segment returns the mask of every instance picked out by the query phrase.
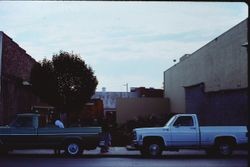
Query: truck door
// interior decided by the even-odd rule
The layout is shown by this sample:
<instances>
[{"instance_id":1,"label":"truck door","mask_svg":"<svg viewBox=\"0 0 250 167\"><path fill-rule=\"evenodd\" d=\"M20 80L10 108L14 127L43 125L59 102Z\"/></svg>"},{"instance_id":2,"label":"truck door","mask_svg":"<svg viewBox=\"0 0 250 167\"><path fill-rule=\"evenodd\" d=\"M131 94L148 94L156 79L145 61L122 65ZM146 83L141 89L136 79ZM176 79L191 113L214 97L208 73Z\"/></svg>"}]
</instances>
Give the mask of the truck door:
<instances>
[{"instance_id":1,"label":"truck door","mask_svg":"<svg viewBox=\"0 0 250 167\"><path fill-rule=\"evenodd\" d=\"M199 142L199 132L195 124L194 120L192 116L179 116L171 126L171 146L176 146L187 147L191 147L198 146Z\"/></svg>"},{"instance_id":2,"label":"truck door","mask_svg":"<svg viewBox=\"0 0 250 167\"><path fill-rule=\"evenodd\" d=\"M11 134L9 138L8 143L11 146L23 148L28 148L26 147L32 146L32 142L34 145L36 138L37 134L36 131L37 131L35 127L33 125L33 117L31 116L19 116L11 126Z\"/></svg>"}]
</instances>

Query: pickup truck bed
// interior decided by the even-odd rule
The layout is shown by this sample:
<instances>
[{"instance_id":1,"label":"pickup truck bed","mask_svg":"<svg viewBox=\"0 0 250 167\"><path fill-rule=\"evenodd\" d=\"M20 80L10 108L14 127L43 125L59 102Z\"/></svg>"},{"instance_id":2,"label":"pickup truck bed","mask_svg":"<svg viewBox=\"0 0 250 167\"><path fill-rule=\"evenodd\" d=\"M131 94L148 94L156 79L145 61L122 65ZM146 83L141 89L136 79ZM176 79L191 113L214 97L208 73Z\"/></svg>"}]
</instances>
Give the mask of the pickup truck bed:
<instances>
[{"instance_id":1,"label":"pickup truck bed","mask_svg":"<svg viewBox=\"0 0 250 167\"><path fill-rule=\"evenodd\" d=\"M231 136L236 140L235 143L242 144L240 143L245 143L249 142L246 140L248 140L246 136L247 128L244 126L211 126L213 127L205 126L201 126L200 128L201 140L201 145L206 145L210 146L214 144L215 141L213 140L218 136Z\"/></svg>"}]
</instances>

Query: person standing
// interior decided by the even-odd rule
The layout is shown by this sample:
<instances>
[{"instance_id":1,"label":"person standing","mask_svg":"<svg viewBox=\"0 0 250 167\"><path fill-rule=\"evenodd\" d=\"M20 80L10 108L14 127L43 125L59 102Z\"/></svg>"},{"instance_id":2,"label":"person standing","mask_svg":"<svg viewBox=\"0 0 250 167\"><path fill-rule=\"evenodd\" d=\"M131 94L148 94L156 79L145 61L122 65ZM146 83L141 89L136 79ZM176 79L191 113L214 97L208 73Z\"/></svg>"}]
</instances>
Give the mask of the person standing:
<instances>
[{"instance_id":1,"label":"person standing","mask_svg":"<svg viewBox=\"0 0 250 167\"><path fill-rule=\"evenodd\" d=\"M59 127L60 128L64 128L64 126L63 122L59 119L58 118L55 122L55 126Z\"/></svg>"},{"instance_id":2,"label":"person standing","mask_svg":"<svg viewBox=\"0 0 250 167\"><path fill-rule=\"evenodd\" d=\"M101 140L103 144L101 147L101 148L100 152L103 153L107 153L109 150L109 146L111 146L111 140L112 140L110 132L110 126L107 120L105 119L103 122L102 127L102 131Z\"/></svg>"},{"instance_id":3,"label":"person standing","mask_svg":"<svg viewBox=\"0 0 250 167\"><path fill-rule=\"evenodd\" d=\"M56 118L54 123L55 125L56 126L60 128L64 128L64 124L63 123L59 118ZM60 149L56 148L55 150L54 148L54 153L58 155L60 155L61 151Z\"/></svg>"}]
</instances>

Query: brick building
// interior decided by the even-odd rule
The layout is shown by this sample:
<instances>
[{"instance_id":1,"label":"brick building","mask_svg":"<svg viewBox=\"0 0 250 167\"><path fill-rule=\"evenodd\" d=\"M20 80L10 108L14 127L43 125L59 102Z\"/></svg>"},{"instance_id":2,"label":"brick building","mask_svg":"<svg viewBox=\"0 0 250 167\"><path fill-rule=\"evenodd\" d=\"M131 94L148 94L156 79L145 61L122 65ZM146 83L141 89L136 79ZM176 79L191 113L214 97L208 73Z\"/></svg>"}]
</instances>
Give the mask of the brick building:
<instances>
[{"instance_id":1,"label":"brick building","mask_svg":"<svg viewBox=\"0 0 250 167\"><path fill-rule=\"evenodd\" d=\"M31 56L27 54L25 50L23 49L9 37L5 33L0 31L0 90L0 124L7 124L11 117L17 113L30 111L32 106L40 103L39 99L32 94L29 83L30 73L32 67L36 62Z\"/></svg>"}]
</instances>

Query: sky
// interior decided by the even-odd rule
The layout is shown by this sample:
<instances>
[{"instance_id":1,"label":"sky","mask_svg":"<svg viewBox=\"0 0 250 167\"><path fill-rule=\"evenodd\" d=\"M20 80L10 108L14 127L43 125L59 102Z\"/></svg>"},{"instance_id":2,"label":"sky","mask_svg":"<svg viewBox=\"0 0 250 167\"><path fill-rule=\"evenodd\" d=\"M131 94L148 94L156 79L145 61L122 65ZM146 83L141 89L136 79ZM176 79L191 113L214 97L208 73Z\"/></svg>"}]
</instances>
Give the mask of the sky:
<instances>
[{"instance_id":1,"label":"sky","mask_svg":"<svg viewBox=\"0 0 250 167\"><path fill-rule=\"evenodd\" d=\"M140 1L136 2L122 1L118 2L110 1L49 1L45 2L39 1L0 1L0 31L2 31L10 37L31 56L38 62L45 58L51 59L53 54L57 54L61 50L78 54L88 65L92 67L99 82L97 87L97 91L101 91L104 86L107 91L126 91L126 83L129 87L152 87L158 89L163 87L163 72L179 61L179 58L186 54L191 54L212 40L242 21L248 17L248 8L246 4L242 2L147 2Z\"/></svg>"}]
</instances>

